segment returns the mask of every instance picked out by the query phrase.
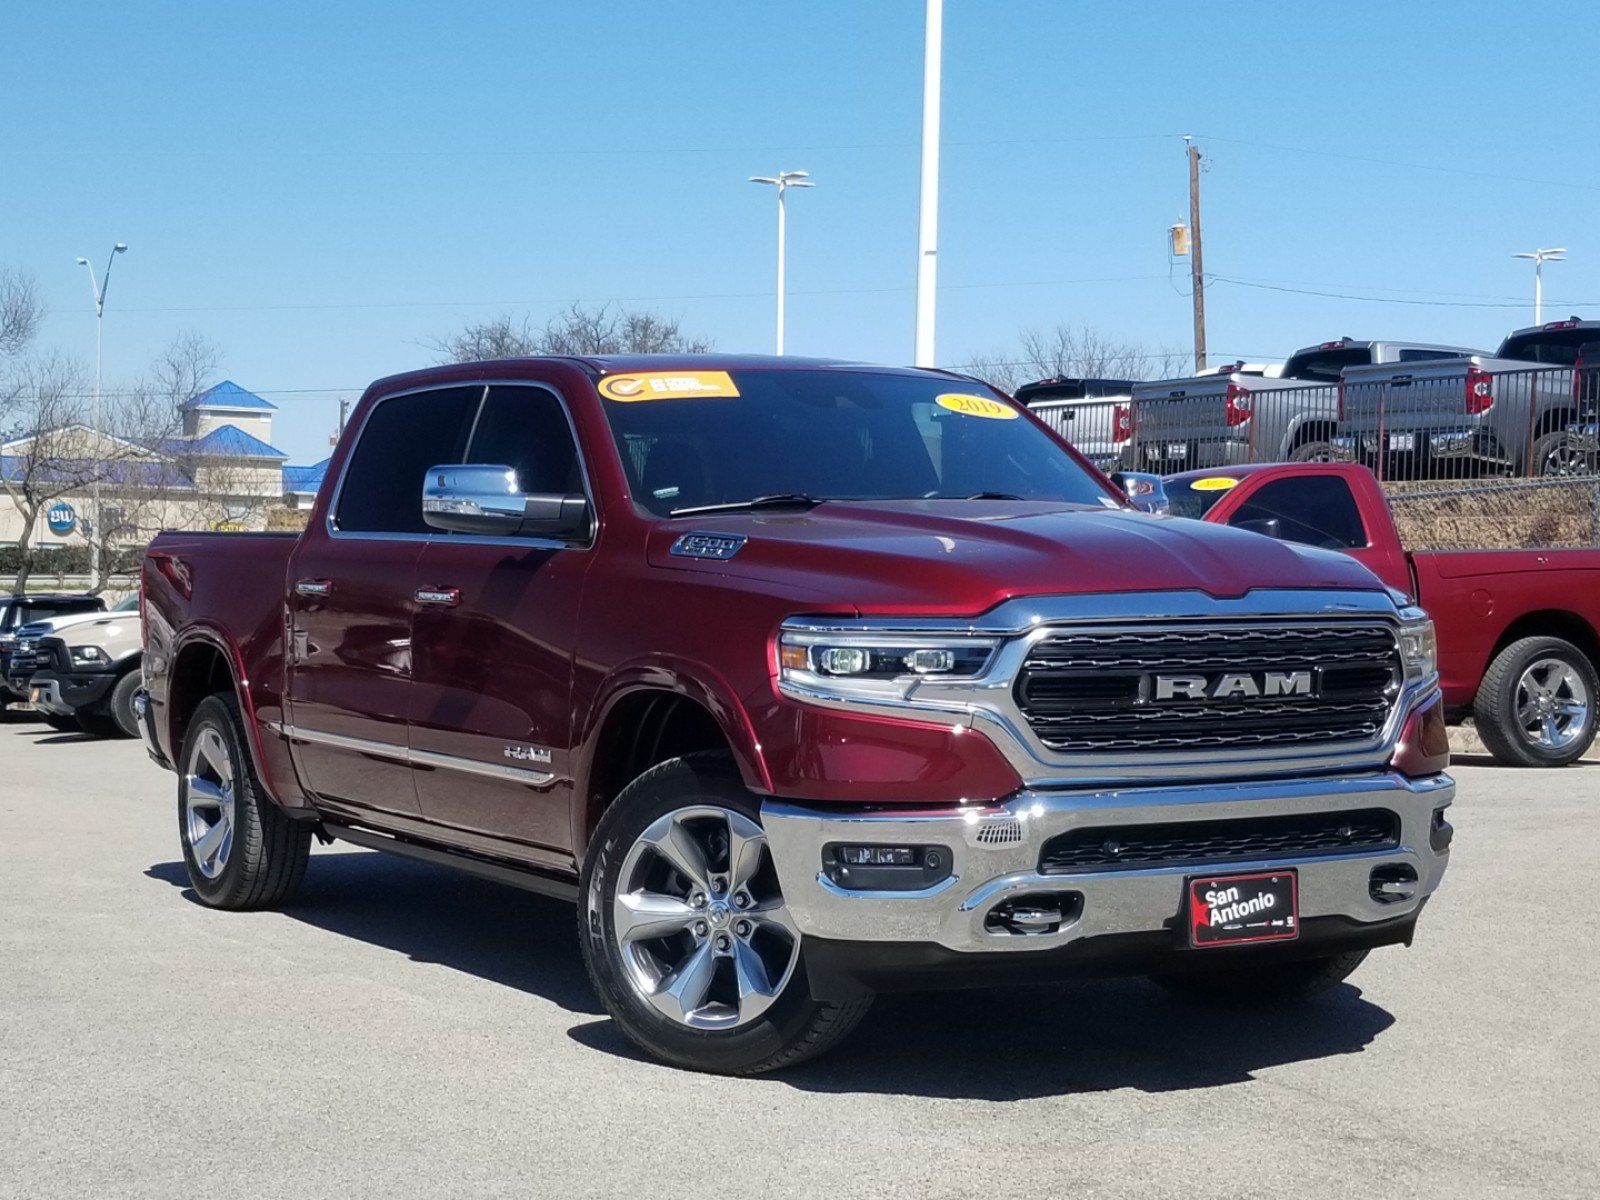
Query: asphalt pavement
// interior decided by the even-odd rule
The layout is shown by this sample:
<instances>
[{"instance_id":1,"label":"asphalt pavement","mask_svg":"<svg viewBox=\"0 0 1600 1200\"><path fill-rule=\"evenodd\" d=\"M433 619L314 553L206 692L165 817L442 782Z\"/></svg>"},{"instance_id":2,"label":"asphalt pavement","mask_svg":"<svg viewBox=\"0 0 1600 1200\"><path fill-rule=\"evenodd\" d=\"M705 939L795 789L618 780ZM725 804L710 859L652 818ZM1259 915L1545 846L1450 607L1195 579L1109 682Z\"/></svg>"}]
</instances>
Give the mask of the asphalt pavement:
<instances>
[{"instance_id":1,"label":"asphalt pavement","mask_svg":"<svg viewBox=\"0 0 1600 1200\"><path fill-rule=\"evenodd\" d=\"M0 723L0 1197L22 1197L558 1197L1185 1197L1593 1197L1600 1189L1600 983L1594 896L1600 880L1600 764L1552 772L1500 769L1477 757L1459 760L1454 862L1411 947L1378 950L1349 983L1315 1005L1269 1012L1193 1010L1137 979L1045 989L882 998L855 1038L830 1056L779 1076L729 1081L644 1062L600 1012L584 980L569 906L445 871L341 846L316 850L302 895L283 913L226 914L202 908L187 890L177 844L174 778L149 763L139 745L63 735L13 716Z\"/></svg>"}]
</instances>

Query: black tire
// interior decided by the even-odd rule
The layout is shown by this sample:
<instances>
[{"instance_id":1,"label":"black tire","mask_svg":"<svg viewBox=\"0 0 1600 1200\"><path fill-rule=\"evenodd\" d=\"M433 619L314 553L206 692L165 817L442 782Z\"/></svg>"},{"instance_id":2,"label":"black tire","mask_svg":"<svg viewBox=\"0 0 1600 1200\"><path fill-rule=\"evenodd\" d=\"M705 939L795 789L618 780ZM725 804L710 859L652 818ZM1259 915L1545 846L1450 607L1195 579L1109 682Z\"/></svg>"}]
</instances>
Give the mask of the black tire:
<instances>
[{"instance_id":1,"label":"black tire","mask_svg":"<svg viewBox=\"0 0 1600 1200\"><path fill-rule=\"evenodd\" d=\"M1317 435L1297 446L1290 453L1288 461L1299 463L1313 462L1330 463L1335 461L1333 445L1326 435Z\"/></svg>"},{"instance_id":2,"label":"black tire","mask_svg":"<svg viewBox=\"0 0 1600 1200\"><path fill-rule=\"evenodd\" d=\"M1574 448L1568 433L1562 429L1549 432L1536 439L1530 452L1530 475L1547 477L1584 477L1595 474L1595 455Z\"/></svg>"},{"instance_id":3,"label":"black tire","mask_svg":"<svg viewBox=\"0 0 1600 1200\"><path fill-rule=\"evenodd\" d=\"M1171 993L1185 999L1214 1004L1241 1005L1290 1002L1308 1000L1342 983L1367 958L1368 950L1356 950L1326 957L1274 963L1249 962L1231 969L1219 968L1151 975L1152 980Z\"/></svg>"},{"instance_id":4,"label":"black tire","mask_svg":"<svg viewBox=\"0 0 1600 1200\"><path fill-rule=\"evenodd\" d=\"M51 729L64 733L74 733L83 732L79 717L75 715L62 715L39 713L39 719Z\"/></svg>"},{"instance_id":5,"label":"black tire","mask_svg":"<svg viewBox=\"0 0 1600 1200\"><path fill-rule=\"evenodd\" d=\"M711 1073L751 1075L789 1066L824 1052L847 1035L870 1008L871 996L841 1004L814 1000L809 993L802 953L771 1006L744 1024L725 1029L696 1029L657 1010L634 985L615 933L614 906L625 862L651 825L681 809L703 807L730 811L760 826L760 803L743 785L729 758L723 753L699 753L661 763L630 783L609 807L596 830L581 874L579 936L588 975L603 1005L628 1038L649 1055L668 1064Z\"/></svg>"},{"instance_id":6,"label":"black tire","mask_svg":"<svg viewBox=\"0 0 1600 1200\"><path fill-rule=\"evenodd\" d=\"M108 701L108 715L115 724L121 736L131 739L140 735L133 707L134 696L142 683L142 671L136 666L121 677L114 686Z\"/></svg>"},{"instance_id":7,"label":"black tire","mask_svg":"<svg viewBox=\"0 0 1600 1200\"><path fill-rule=\"evenodd\" d=\"M1590 747L1596 734L1596 704L1600 689L1594 664L1574 644L1558 638L1540 636L1520 639L1507 646L1494 658L1480 683L1473 710L1477 733L1494 758L1503 764L1530 767L1559 767L1578 760ZM1579 687L1584 690L1585 715L1577 723L1571 740L1558 746L1544 744L1520 720L1524 676L1539 663L1546 661L1560 662L1570 669ZM1576 697L1576 689L1568 689L1568 695ZM1564 736L1570 725L1560 729Z\"/></svg>"},{"instance_id":8,"label":"black tire","mask_svg":"<svg viewBox=\"0 0 1600 1200\"><path fill-rule=\"evenodd\" d=\"M287 817L265 793L245 745L245 733L236 700L228 694L208 696L196 709L186 733L179 761L178 813L180 841L185 865L193 891L208 906L232 910L272 908L282 904L292 895L303 878L310 852L311 827ZM232 824L220 865L209 853L201 865L191 824L190 792L195 792L197 810L201 809L199 784L209 784L210 766L201 764L201 745L226 755L231 776ZM194 818L208 830L223 820L221 807L217 806L217 822L206 823L203 810Z\"/></svg>"}]
</instances>

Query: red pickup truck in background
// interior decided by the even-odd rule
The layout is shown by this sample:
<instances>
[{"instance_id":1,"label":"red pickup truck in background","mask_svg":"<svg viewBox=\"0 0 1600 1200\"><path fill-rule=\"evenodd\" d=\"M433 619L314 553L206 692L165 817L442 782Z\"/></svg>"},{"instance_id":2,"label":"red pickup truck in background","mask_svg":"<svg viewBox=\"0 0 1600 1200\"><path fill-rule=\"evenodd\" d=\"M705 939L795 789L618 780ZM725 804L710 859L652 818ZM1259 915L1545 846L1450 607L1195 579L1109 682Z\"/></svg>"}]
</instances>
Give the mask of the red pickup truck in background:
<instances>
[{"instance_id":1,"label":"red pickup truck in background","mask_svg":"<svg viewBox=\"0 0 1600 1200\"><path fill-rule=\"evenodd\" d=\"M1165 478L1164 486L1171 513L1262 533L1284 540L1343 551L1366 565L1384 582L1415 599L1436 623L1439 648L1439 670L1448 719L1473 717L1484 744L1499 761L1514 765L1559 767L1584 755L1595 737L1600 668L1600 549L1409 551L1402 546L1385 493L1369 468L1355 464L1283 463L1189 472Z\"/></svg>"},{"instance_id":2,"label":"red pickup truck in background","mask_svg":"<svg viewBox=\"0 0 1600 1200\"><path fill-rule=\"evenodd\" d=\"M147 689L136 705L147 748L177 772L179 835L190 882L203 903L234 910L282 903L302 876L314 834L443 864L579 902L579 937L593 986L622 1030L655 1057L700 1069L746 1073L793 1063L835 1042L858 1021L875 991L1044 979L1093 970L1148 973L1172 989L1213 999L1301 995L1334 986L1374 947L1407 942L1448 861L1452 788L1430 622L1350 558L1205 524L1142 515L1045 425L982 383L949 374L787 358L534 358L442 367L374 383L354 413L301 535L163 533L149 548L142 573Z\"/></svg>"}]
</instances>

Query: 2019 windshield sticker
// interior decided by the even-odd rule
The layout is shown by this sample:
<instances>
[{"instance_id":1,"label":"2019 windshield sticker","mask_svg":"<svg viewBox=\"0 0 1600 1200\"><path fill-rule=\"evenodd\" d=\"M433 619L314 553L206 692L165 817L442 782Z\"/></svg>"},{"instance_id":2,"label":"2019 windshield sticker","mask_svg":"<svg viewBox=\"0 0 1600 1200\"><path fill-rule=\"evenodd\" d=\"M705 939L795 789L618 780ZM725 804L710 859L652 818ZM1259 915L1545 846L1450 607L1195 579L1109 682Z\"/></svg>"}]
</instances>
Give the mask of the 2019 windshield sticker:
<instances>
[{"instance_id":1,"label":"2019 windshield sticker","mask_svg":"<svg viewBox=\"0 0 1600 1200\"><path fill-rule=\"evenodd\" d=\"M996 420L1012 420L1020 416L1016 410L993 399L973 394L955 393L948 393L936 396L936 403L947 410L964 415Z\"/></svg>"},{"instance_id":2,"label":"2019 windshield sticker","mask_svg":"<svg viewBox=\"0 0 1600 1200\"><path fill-rule=\"evenodd\" d=\"M1227 491L1239 485L1240 479L1229 477L1209 477L1193 481L1189 486L1193 491Z\"/></svg>"},{"instance_id":3,"label":"2019 windshield sticker","mask_svg":"<svg viewBox=\"0 0 1600 1200\"><path fill-rule=\"evenodd\" d=\"M740 393L729 373L723 371L681 372L664 371L609 376L601 380L598 386L600 393L608 399L624 403L685 398L737 398Z\"/></svg>"}]
</instances>

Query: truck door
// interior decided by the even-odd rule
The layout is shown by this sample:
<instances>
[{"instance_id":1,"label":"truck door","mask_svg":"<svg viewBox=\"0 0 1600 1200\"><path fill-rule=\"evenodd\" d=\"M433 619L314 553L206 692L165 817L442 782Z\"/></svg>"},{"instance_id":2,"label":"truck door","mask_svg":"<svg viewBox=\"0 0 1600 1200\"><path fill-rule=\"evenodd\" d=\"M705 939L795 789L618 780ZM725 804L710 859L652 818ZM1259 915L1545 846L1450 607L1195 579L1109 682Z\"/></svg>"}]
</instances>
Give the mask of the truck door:
<instances>
[{"instance_id":1,"label":"truck door","mask_svg":"<svg viewBox=\"0 0 1600 1200\"><path fill-rule=\"evenodd\" d=\"M570 859L571 654L582 585L592 554L585 546L532 537L484 537L452 533L438 535L423 549L416 573L416 613L412 631L411 743L423 818L454 831L454 841L469 847L504 850L506 841L517 843L532 861ZM475 424L465 462L510 466L523 492L576 494L586 490L580 455L563 402L552 388L534 384L491 385Z\"/></svg>"},{"instance_id":2,"label":"truck door","mask_svg":"<svg viewBox=\"0 0 1600 1200\"><path fill-rule=\"evenodd\" d=\"M430 535L421 513L421 492L427 468L456 457L483 391L482 384L424 390L383 399L368 412L331 504L326 528L308 529L289 565L288 710L291 743L302 782L327 806L417 816L418 804L410 766L407 723L412 682L412 626L416 564Z\"/></svg>"}]
</instances>

